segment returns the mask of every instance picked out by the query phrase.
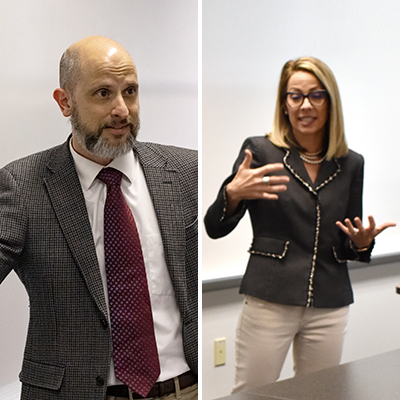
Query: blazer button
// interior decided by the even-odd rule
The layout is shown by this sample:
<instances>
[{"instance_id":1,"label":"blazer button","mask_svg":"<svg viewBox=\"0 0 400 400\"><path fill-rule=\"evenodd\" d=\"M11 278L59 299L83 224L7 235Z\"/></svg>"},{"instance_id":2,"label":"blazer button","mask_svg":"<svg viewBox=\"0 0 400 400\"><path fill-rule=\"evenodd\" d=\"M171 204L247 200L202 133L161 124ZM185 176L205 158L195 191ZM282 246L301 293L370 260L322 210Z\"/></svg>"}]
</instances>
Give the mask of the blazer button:
<instances>
[{"instance_id":1,"label":"blazer button","mask_svg":"<svg viewBox=\"0 0 400 400\"><path fill-rule=\"evenodd\" d=\"M101 376L97 376L96 378L96 382L97 386L101 386L100 387L104 386L105 382L104 378Z\"/></svg>"},{"instance_id":2,"label":"blazer button","mask_svg":"<svg viewBox=\"0 0 400 400\"><path fill-rule=\"evenodd\" d=\"M102 318L101 319L101 325L102 325L104 329L108 328L108 320L104 317Z\"/></svg>"}]
</instances>

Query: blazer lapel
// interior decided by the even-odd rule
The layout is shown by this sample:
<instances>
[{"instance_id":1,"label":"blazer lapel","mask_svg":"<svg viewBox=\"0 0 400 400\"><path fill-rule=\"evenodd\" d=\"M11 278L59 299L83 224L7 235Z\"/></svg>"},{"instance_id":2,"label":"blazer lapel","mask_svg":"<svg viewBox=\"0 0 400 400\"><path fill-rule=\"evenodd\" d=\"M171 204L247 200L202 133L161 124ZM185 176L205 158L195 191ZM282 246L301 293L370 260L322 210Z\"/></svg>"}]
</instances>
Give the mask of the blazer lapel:
<instances>
[{"instance_id":1,"label":"blazer lapel","mask_svg":"<svg viewBox=\"0 0 400 400\"><path fill-rule=\"evenodd\" d=\"M169 167L168 159L162 154L155 147L151 147L145 143L136 142L134 148L144 173L146 181L153 203L162 237L166 261L169 272L176 295L179 303L186 305L186 281L185 266L184 262L185 258L185 231L180 185L178 173L175 169Z\"/></svg>"},{"instance_id":2,"label":"blazer lapel","mask_svg":"<svg viewBox=\"0 0 400 400\"><path fill-rule=\"evenodd\" d=\"M312 182L296 148L289 148L284 158L284 163L294 176L304 184L307 186L312 186Z\"/></svg>"},{"instance_id":3,"label":"blazer lapel","mask_svg":"<svg viewBox=\"0 0 400 400\"><path fill-rule=\"evenodd\" d=\"M336 177L340 170L340 165L336 159L330 160L325 160L321 163L321 167L318 174L316 181L312 182L305 167L303 162L300 157L299 152L294 148L290 148L287 152L285 156L283 161L286 166L295 177L305 186L312 192L315 193Z\"/></svg>"},{"instance_id":4,"label":"blazer lapel","mask_svg":"<svg viewBox=\"0 0 400 400\"><path fill-rule=\"evenodd\" d=\"M50 173L45 182L53 207L67 242L76 262L82 273L88 288L100 310L107 316L107 310L98 262L90 224L86 208L85 201L78 176L75 169L73 159L70 153L68 140L55 155L48 165Z\"/></svg>"},{"instance_id":5,"label":"blazer lapel","mask_svg":"<svg viewBox=\"0 0 400 400\"><path fill-rule=\"evenodd\" d=\"M321 167L316 180L314 184L317 190L321 189L323 187L335 178L341 170L340 165L336 158L331 160L325 160L321 165Z\"/></svg>"}]
</instances>

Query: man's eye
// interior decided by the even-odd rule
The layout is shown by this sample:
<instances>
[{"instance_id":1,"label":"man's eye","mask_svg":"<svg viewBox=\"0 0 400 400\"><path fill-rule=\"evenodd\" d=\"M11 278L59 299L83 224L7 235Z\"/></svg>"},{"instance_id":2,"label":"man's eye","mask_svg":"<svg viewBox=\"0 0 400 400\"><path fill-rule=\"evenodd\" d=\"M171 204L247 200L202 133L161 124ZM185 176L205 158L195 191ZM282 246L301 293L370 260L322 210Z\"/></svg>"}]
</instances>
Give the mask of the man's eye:
<instances>
[{"instance_id":1,"label":"man's eye","mask_svg":"<svg viewBox=\"0 0 400 400\"><path fill-rule=\"evenodd\" d=\"M131 87L127 89L126 92L129 95L136 95L137 90L136 89L135 87Z\"/></svg>"},{"instance_id":2,"label":"man's eye","mask_svg":"<svg viewBox=\"0 0 400 400\"><path fill-rule=\"evenodd\" d=\"M108 95L108 91L104 89L101 89L103 90L99 90L97 93L97 96L103 98L107 97Z\"/></svg>"}]
</instances>

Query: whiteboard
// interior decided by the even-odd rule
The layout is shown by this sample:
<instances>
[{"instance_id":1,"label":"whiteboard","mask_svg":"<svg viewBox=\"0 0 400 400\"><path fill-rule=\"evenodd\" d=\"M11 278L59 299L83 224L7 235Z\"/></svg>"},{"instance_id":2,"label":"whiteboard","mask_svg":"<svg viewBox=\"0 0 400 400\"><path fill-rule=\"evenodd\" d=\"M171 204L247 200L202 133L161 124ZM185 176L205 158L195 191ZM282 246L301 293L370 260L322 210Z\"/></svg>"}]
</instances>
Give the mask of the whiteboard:
<instances>
[{"instance_id":1,"label":"whiteboard","mask_svg":"<svg viewBox=\"0 0 400 400\"><path fill-rule=\"evenodd\" d=\"M203 215L214 200L222 182L230 173L242 143L246 137L266 134L271 129L280 73L285 61L303 56L314 56L325 62L332 70L337 80L343 105L346 137L350 148L362 154L365 159L364 218L371 213L378 224L388 220L400 223L400 209L398 205L400 196L400 159L399 155L400 131L398 89L400 82L399 64L400 60L400 4L394 0L380 2L378 6L370 0L331 1L327 0L203 0L202 83L202 209ZM214 240L208 238L203 227L202 238L202 258L203 280L240 275L244 272L248 257L247 251L251 241L251 228L247 215L235 230L225 238ZM400 252L399 227L386 230L378 237L373 256Z\"/></svg>"}]
</instances>

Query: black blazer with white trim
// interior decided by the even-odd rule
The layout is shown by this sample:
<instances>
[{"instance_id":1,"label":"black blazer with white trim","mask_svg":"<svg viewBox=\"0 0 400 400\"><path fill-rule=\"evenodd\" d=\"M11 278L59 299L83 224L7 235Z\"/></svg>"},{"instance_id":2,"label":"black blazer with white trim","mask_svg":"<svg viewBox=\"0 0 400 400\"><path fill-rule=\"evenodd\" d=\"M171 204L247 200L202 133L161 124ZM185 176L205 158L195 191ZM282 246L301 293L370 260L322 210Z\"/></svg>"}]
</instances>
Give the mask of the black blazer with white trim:
<instances>
[{"instance_id":1,"label":"black blazer with white trim","mask_svg":"<svg viewBox=\"0 0 400 400\"><path fill-rule=\"evenodd\" d=\"M308 174L296 148L285 149L277 147L266 136L246 138L233 168L233 173L223 183L216 200L209 208L204 219L207 232L212 239L222 237L230 233L248 210L250 215L253 232L253 240L249 250L250 256L245 274L241 283L240 292L268 301L282 304L323 308L332 308L346 306L354 301L348 271L347 260L370 261L371 250L358 253L352 249L350 240L335 224L338 220L342 221L346 218L362 217L362 200L364 160L362 156L350 150L346 156L328 161L323 160L316 182L312 182ZM241 202L235 215L225 219L225 186L232 180L245 156L244 149L248 149L253 153L252 169L270 163L283 163L285 167L280 173L290 177L286 192L281 193L278 200L248 200Z\"/></svg>"}]
</instances>

